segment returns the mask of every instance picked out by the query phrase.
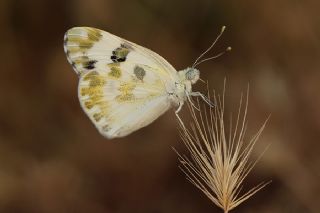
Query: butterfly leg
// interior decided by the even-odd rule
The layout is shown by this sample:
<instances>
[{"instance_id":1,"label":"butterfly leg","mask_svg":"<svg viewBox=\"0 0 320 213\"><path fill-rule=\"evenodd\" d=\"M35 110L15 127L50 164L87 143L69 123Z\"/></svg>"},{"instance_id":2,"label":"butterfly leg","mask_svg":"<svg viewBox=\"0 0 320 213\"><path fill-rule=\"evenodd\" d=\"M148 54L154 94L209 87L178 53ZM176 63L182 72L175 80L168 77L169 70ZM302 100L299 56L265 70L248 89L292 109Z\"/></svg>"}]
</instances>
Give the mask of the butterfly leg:
<instances>
[{"instance_id":1,"label":"butterfly leg","mask_svg":"<svg viewBox=\"0 0 320 213\"><path fill-rule=\"evenodd\" d=\"M182 129L186 129L183 122L178 114L180 110L181 110L184 103L183 102L179 102L179 106L177 110L176 109L175 114L178 120L180 125L182 128Z\"/></svg>"},{"instance_id":2,"label":"butterfly leg","mask_svg":"<svg viewBox=\"0 0 320 213\"><path fill-rule=\"evenodd\" d=\"M191 91L190 96L201 97L210 107L214 107L216 105L212 103L210 99L201 93L199 92L192 92Z\"/></svg>"},{"instance_id":3,"label":"butterfly leg","mask_svg":"<svg viewBox=\"0 0 320 213\"><path fill-rule=\"evenodd\" d=\"M176 115L180 112L184 103L183 102L179 102L179 106L177 110L175 112Z\"/></svg>"},{"instance_id":4,"label":"butterfly leg","mask_svg":"<svg viewBox=\"0 0 320 213\"><path fill-rule=\"evenodd\" d=\"M191 96L187 94L187 97L189 102L192 106L193 107L197 110L200 111L200 108L195 105L190 97Z\"/></svg>"}]
</instances>

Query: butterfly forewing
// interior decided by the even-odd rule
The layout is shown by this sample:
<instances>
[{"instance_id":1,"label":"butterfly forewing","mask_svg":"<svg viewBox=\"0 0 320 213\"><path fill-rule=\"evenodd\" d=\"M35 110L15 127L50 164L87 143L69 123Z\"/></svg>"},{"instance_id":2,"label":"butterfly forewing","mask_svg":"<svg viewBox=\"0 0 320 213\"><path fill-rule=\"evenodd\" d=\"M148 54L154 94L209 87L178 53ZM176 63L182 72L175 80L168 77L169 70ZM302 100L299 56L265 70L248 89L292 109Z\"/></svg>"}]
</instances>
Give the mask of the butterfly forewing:
<instances>
[{"instance_id":1,"label":"butterfly forewing","mask_svg":"<svg viewBox=\"0 0 320 213\"><path fill-rule=\"evenodd\" d=\"M113 63L118 62L124 62L129 61L133 63L138 63L150 66L151 67L160 68L160 73L165 75L169 78L176 78L176 71L166 60L156 53L148 49L134 43L126 40L104 31L95 28L85 27L75 27L67 31L64 40L64 47L68 60L73 66L77 74L93 69L92 68L96 65Z\"/></svg>"}]
</instances>

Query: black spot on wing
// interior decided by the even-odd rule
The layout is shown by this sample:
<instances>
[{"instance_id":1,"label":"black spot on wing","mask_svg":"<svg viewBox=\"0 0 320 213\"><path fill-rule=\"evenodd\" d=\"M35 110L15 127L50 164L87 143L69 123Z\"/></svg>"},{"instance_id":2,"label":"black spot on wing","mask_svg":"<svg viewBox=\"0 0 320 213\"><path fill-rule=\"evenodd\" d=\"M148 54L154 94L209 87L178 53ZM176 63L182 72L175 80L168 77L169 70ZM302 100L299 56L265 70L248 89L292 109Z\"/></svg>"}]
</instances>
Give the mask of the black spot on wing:
<instances>
[{"instance_id":1,"label":"black spot on wing","mask_svg":"<svg viewBox=\"0 0 320 213\"><path fill-rule=\"evenodd\" d=\"M126 59L126 57L122 58L120 58L116 61L119 62L124 62Z\"/></svg>"},{"instance_id":2,"label":"black spot on wing","mask_svg":"<svg viewBox=\"0 0 320 213\"><path fill-rule=\"evenodd\" d=\"M95 67L95 63L98 61L94 60L91 60L89 61L84 64L84 68L88 69L89 70L96 68Z\"/></svg>"},{"instance_id":3,"label":"black spot on wing","mask_svg":"<svg viewBox=\"0 0 320 213\"><path fill-rule=\"evenodd\" d=\"M131 49L125 44L121 44L119 48L118 46L116 49L112 51L112 56L109 58L115 63L122 62L126 61L127 57L127 56L130 52L132 48Z\"/></svg>"},{"instance_id":4,"label":"black spot on wing","mask_svg":"<svg viewBox=\"0 0 320 213\"><path fill-rule=\"evenodd\" d=\"M113 55L110 57L112 61L116 63L118 59L117 56Z\"/></svg>"}]
</instances>

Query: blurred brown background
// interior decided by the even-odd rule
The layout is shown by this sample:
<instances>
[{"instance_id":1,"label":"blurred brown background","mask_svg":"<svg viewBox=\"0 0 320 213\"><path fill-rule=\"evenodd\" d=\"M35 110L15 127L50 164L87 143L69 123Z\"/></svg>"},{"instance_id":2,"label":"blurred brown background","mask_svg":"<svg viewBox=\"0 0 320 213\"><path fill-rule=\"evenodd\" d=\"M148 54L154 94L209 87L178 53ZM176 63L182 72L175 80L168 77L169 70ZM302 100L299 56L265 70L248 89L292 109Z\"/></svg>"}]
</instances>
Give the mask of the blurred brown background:
<instances>
[{"instance_id":1,"label":"blurred brown background","mask_svg":"<svg viewBox=\"0 0 320 213\"><path fill-rule=\"evenodd\" d=\"M209 80L211 87L221 92L223 85L223 79L227 78L226 104L228 109L236 109L241 91L245 91L250 82L249 121L249 135L255 132L271 112L271 118L254 153L257 157L267 145L271 146L248 178L244 190L264 180L274 180L271 184L239 207L233 212L320 212L320 158L319 154L320 142L320 15L320 0L272 0L222 1L204 0L200 1L122 0L57 0L53 1L31 0L0 0L1 47L0 110L0 212L42 212L46 213L69 212L121 213L220 212L208 199L187 181L178 167L177 155L172 151L172 145L181 152L185 151L179 137L173 109L149 126L124 138L109 141L101 136L80 108L77 96L78 79L66 59L63 49L63 36L66 30L74 26L90 26L100 28L154 50L168 60L178 70L191 65L196 57L213 41L223 24L227 26L226 32L210 54L218 53L230 45L234 50L215 60L200 65L202 78ZM205 91L205 85L198 83L194 90Z\"/></svg>"}]
</instances>

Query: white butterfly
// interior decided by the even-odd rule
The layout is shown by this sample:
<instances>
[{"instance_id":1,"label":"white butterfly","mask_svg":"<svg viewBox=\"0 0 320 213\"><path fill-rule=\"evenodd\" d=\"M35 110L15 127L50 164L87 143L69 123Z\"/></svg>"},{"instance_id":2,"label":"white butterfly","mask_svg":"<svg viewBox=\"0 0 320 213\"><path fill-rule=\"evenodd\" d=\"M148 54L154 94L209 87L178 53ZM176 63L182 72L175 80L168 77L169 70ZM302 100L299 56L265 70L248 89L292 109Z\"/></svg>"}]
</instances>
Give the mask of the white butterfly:
<instances>
[{"instance_id":1,"label":"white butterfly","mask_svg":"<svg viewBox=\"0 0 320 213\"><path fill-rule=\"evenodd\" d=\"M104 31L98 29L87 27L76 27L67 31L64 38L64 49L68 59L75 71L79 76L78 94L81 106L102 135L108 138L123 137L151 123L170 108L172 106L177 106L176 113L178 113L186 100L190 100L190 96L199 96L207 100L200 92L192 92L192 84L196 83L199 79L200 71L194 68L199 63L198 61L211 47L197 59L193 66L177 72L176 69L158 54L148 49Z\"/></svg>"}]
</instances>

